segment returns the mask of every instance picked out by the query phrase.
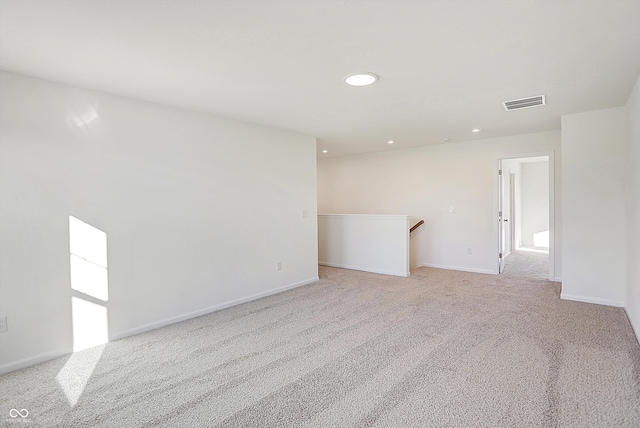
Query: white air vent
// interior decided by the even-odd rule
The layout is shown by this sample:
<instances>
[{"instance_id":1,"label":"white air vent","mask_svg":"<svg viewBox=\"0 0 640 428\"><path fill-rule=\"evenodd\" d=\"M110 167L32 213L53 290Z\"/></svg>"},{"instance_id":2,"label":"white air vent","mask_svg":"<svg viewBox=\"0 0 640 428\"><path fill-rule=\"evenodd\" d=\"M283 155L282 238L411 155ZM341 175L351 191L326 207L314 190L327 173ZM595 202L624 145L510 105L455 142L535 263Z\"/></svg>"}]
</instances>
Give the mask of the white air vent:
<instances>
[{"instance_id":1,"label":"white air vent","mask_svg":"<svg viewBox=\"0 0 640 428\"><path fill-rule=\"evenodd\" d=\"M545 99L545 95L536 96L508 101L504 101L503 104L506 110L509 111L519 109L541 106L546 104Z\"/></svg>"}]
</instances>

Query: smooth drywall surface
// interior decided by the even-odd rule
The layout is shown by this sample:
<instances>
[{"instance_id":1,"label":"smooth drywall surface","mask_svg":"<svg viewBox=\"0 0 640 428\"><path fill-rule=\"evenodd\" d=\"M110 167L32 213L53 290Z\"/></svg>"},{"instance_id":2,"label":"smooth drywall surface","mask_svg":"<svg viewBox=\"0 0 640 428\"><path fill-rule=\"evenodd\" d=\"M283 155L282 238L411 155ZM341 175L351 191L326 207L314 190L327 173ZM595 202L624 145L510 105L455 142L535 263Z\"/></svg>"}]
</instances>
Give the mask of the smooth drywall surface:
<instances>
[{"instance_id":1,"label":"smooth drywall surface","mask_svg":"<svg viewBox=\"0 0 640 428\"><path fill-rule=\"evenodd\" d=\"M549 218L549 162L525 162L521 164L521 207L522 245L526 246L548 246ZM544 238L546 232L546 245L544 243Z\"/></svg>"},{"instance_id":2,"label":"smooth drywall surface","mask_svg":"<svg viewBox=\"0 0 640 428\"><path fill-rule=\"evenodd\" d=\"M318 225L319 264L336 267L352 269L383 274L408 277L410 272L409 245L409 217L405 215L374 215L352 214L318 214Z\"/></svg>"},{"instance_id":3,"label":"smooth drywall surface","mask_svg":"<svg viewBox=\"0 0 640 428\"><path fill-rule=\"evenodd\" d=\"M517 249L522 246L522 201L521 178L521 168L522 164L520 159L505 159L503 162L503 174L509 175L513 174L514 178L514 199L513 204L514 212L510 212L508 217L514 229L512 247L508 250Z\"/></svg>"},{"instance_id":4,"label":"smooth drywall surface","mask_svg":"<svg viewBox=\"0 0 640 428\"><path fill-rule=\"evenodd\" d=\"M7 73L0 74L0 198L0 316L8 316L9 332L0 334L0 368L9 369L55 356L72 349L72 313L70 281L69 216L74 217L107 234L108 264L108 331L111 339L152 328L317 279L317 214L315 138L192 112L132 100Z\"/></svg>"},{"instance_id":5,"label":"smooth drywall surface","mask_svg":"<svg viewBox=\"0 0 640 428\"><path fill-rule=\"evenodd\" d=\"M563 232L563 279L562 298L618 306L622 306L625 298L626 256L626 235L625 170L625 107L562 116Z\"/></svg>"},{"instance_id":6,"label":"smooth drywall surface","mask_svg":"<svg viewBox=\"0 0 640 428\"><path fill-rule=\"evenodd\" d=\"M626 250L627 272L626 294L625 307L635 331L636 335L640 340L640 251L638 247L640 243L640 76L626 104L627 136L626 156L627 162L626 196L627 206L627 219Z\"/></svg>"},{"instance_id":7,"label":"smooth drywall surface","mask_svg":"<svg viewBox=\"0 0 640 428\"><path fill-rule=\"evenodd\" d=\"M560 144L560 131L547 132L509 137L462 142L320 160L318 164L319 210L326 213L397 214L409 214L412 225L423 218L426 223L411 234L412 267L422 265L495 274L497 270L498 251L497 220L497 160L501 158L540 155L556 152L555 208L555 236L561 236ZM556 277L561 273L561 249L556 246ZM448 212L451 206L454 212Z\"/></svg>"}]
</instances>

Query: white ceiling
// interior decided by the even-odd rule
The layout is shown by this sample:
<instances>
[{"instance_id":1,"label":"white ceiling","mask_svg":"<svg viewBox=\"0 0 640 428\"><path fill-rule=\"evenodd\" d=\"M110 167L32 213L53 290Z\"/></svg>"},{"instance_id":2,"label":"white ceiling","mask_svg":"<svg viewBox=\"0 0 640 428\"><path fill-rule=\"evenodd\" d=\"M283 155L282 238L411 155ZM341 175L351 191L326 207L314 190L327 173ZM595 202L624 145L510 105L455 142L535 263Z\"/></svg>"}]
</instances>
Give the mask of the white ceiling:
<instances>
[{"instance_id":1,"label":"white ceiling","mask_svg":"<svg viewBox=\"0 0 640 428\"><path fill-rule=\"evenodd\" d=\"M135 98L212 113L216 115L273 126L318 137L318 150L327 149L332 156L442 143L444 138L452 138L452 142L560 129L560 115L623 105L640 73L640 0L513 1L384 1L258 0L248 1L180 0L0 0L0 69ZM547 106L506 112L501 103L506 100L545 93ZM381 77L373 87L355 88L344 85L343 76L360 71L372 71ZM474 126L484 129L477 135L469 132ZM390 138L398 142L392 146L386 143Z\"/></svg>"}]
</instances>

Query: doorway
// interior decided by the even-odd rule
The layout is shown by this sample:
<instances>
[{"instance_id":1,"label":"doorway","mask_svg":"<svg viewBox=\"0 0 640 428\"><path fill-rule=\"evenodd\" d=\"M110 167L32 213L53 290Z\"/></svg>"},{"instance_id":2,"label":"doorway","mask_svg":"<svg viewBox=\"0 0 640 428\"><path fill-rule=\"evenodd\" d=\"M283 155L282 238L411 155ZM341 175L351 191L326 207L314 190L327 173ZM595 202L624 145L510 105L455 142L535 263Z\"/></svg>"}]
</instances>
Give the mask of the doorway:
<instances>
[{"instance_id":1,"label":"doorway","mask_svg":"<svg viewBox=\"0 0 640 428\"><path fill-rule=\"evenodd\" d=\"M497 273L502 274L511 265L511 271L517 271L516 263L530 263L534 254L538 260L542 259L544 264L536 263L536 269L544 269L543 275L553 282L555 277L554 254L554 165L553 152L546 154L522 155L498 159L497 190L497 252L498 258Z\"/></svg>"}]
</instances>

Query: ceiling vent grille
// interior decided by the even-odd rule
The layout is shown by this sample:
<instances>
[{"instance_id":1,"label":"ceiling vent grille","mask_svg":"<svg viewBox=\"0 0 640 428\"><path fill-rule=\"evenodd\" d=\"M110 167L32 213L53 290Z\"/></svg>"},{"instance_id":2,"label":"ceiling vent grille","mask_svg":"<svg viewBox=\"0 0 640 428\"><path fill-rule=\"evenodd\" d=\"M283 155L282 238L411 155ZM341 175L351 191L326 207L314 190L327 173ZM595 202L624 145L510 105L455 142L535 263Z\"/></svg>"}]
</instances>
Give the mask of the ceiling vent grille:
<instances>
[{"instance_id":1,"label":"ceiling vent grille","mask_svg":"<svg viewBox=\"0 0 640 428\"><path fill-rule=\"evenodd\" d=\"M545 95L540 95L531 97L519 99L506 101L503 102L504 108L508 111L526 108L541 106L546 104Z\"/></svg>"}]
</instances>

